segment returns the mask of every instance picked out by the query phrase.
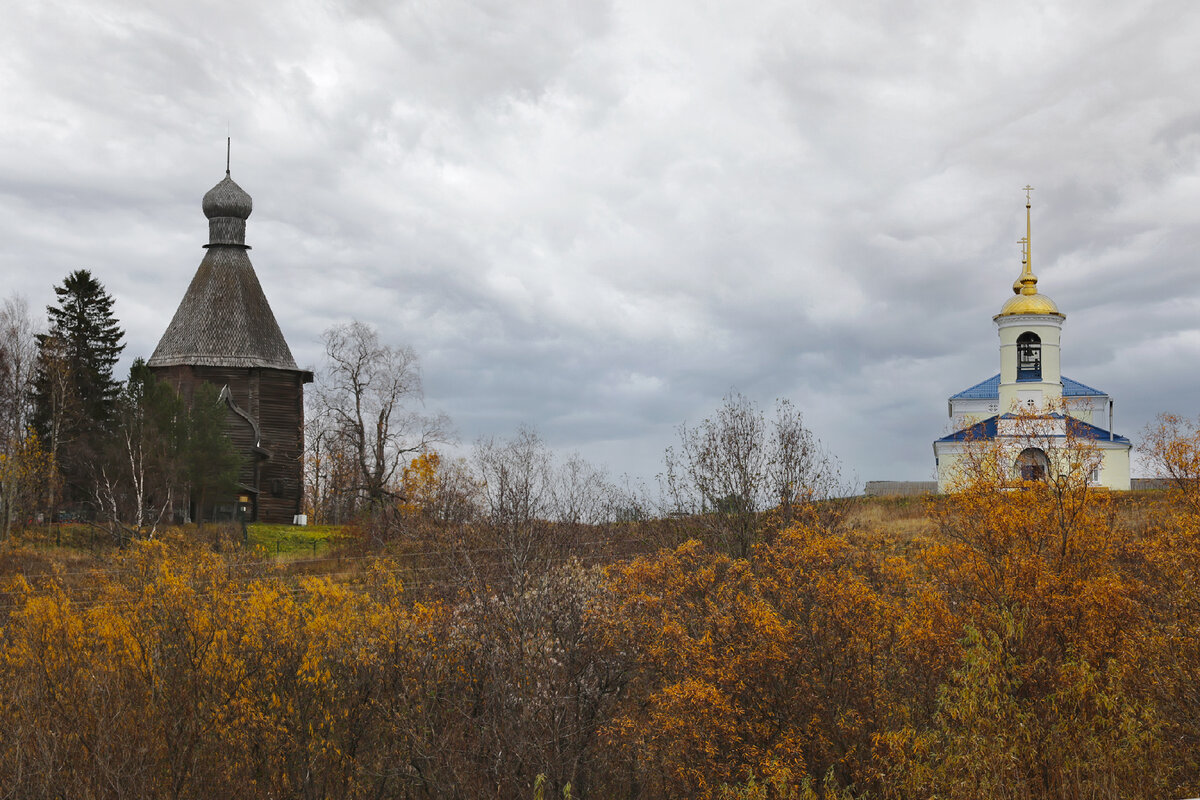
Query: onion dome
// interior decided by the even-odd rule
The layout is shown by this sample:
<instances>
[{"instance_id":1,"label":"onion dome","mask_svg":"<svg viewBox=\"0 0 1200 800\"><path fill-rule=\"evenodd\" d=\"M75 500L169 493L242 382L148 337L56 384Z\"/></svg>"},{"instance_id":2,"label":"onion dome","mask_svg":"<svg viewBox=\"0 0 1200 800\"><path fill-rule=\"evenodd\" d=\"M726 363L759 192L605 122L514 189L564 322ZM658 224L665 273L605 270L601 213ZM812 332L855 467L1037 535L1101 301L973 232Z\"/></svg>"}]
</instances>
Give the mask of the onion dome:
<instances>
[{"instance_id":1,"label":"onion dome","mask_svg":"<svg viewBox=\"0 0 1200 800\"><path fill-rule=\"evenodd\" d=\"M246 221L252 212L253 204L251 196L232 180L228 169L226 176L203 196L202 211L209 220L210 234L210 242L206 247L217 245L227 245L245 247L245 235Z\"/></svg>"},{"instance_id":2,"label":"onion dome","mask_svg":"<svg viewBox=\"0 0 1200 800\"><path fill-rule=\"evenodd\" d=\"M266 368L290 371L299 371L252 266L244 239L246 220L252 209L251 197L231 179L227 170L227 176L204 196L203 211L209 220L210 240L203 258L173 318L148 362L149 367L162 368L180 365L229 368Z\"/></svg>"},{"instance_id":3,"label":"onion dome","mask_svg":"<svg viewBox=\"0 0 1200 800\"><path fill-rule=\"evenodd\" d=\"M228 170L225 177L204 195L202 202L202 208L206 217L210 219L217 217L233 217L245 220L251 215L253 205L251 196L233 181Z\"/></svg>"},{"instance_id":4,"label":"onion dome","mask_svg":"<svg viewBox=\"0 0 1200 800\"><path fill-rule=\"evenodd\" d=\"M1027 268L1018 282L1020 286L1019 293L1005 302L997 316L1007 316L1023 314L1031 314L1065 316L1060 312L1052 299L1045 295L1037 292L1037 277Z\"/></svg>"}]
</instances>

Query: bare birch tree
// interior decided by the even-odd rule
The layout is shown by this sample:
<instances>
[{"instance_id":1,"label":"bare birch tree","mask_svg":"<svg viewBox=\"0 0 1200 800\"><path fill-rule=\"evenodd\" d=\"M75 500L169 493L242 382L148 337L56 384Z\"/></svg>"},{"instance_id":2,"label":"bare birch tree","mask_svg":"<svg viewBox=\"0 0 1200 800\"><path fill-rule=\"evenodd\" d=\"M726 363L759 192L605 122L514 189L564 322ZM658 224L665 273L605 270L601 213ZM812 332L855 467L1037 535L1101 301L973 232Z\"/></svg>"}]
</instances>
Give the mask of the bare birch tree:
<instances>
[{"instance_id":1,"label":"bare birch tree","mask_svg":"<svg viewBox=\"0 0 1200 800\"><path fill-rule=\"evenodd\" d=\"M0 539L6 539L16 517L23 511L30 511L38 495L38 482L47 478L45 467L47 460L39 442L30 430L32 415L32 390L37 358L36 330L25 299L16 295L6 298L0 308Z\"/></svg>"},{"instance_id":2,"label":"bare birch tree","mask_svg":"<svg viewBox=\"0 0 1200 800\"><path fill-rule=\"evenodd\" d=\"M103 453L95 466L95 500L99 516L107 519L114 534L122 538L144 534L153 537L159 524L169 517L177 501L186 499L185 463L190 456L187 450L188 429L193 416L173 388L157 379L139 358L131 368L130 375L115 403L111 432Z\"/></svg>"},{"instance_id":3,"label":"bare birch tree","mask_svg":"<svg viewBox=\"0 0 1200 800\"><path fill-rule=\"evenodd\" d=\"M611 521L616 514L617 500L617 491L604 469L589 462L578 453L574 453L559 464L553 473L551 484L551 500L554 519L561 523L577 525L596 525Z\"/></svg>"},{"instance_id":4,"label":"bare birch tree","mask_svg":"<svg viewBox=\"0 0 1200 800\"><path fill-rule=\"evenodd\" d=\"M771 421L755 403L739 393L731 392L714 415L695 426L680 425L678 447L669 447L664 455L665 469L660 479L671 512L698 516L734 555L747 556L751 547L760 537L762 512L778 507L785 521L790 520L797 506L833 495L841 482L838 461L826 453L814 435L804 426L802 415L786 400L777 401L775 418Z\"/></svg>"},{"instance_id":5,"label":"bare birch tree","mask_svg":"<svg viewBox=\"0 0 1200 800\"><path fill-rule=\"evenodd\" d=\"M335 488L338 492L351 494L360 506L378 508L397 495L400 476L411 454L422 452L450 438L450 422L444 414L423 412L423 393L418 357L411 347L382 345L375 327L355 321L329 328L323 335L327 363L318 373L317 396L318 413L323 414L353 464L353 479L350 485Z\"/></svg>"}]
</instances>

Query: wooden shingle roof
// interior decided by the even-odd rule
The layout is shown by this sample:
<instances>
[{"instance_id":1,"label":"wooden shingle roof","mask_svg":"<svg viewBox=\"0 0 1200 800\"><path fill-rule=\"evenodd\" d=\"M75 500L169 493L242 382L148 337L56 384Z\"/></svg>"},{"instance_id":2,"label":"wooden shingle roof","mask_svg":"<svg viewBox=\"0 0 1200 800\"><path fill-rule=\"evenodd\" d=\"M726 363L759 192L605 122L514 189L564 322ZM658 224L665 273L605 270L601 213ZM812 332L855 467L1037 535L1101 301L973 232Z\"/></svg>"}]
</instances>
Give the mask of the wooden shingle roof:
<instances>
[{"instance_id":1,"label":"wooden shingle roof","mask_svg":"<svg viewBox=\"0 0 1200 800\"><path fill-rule=\"evenodd\" d=\"M210 241L205 254L174 316L148 362L150 367L164 367L177 365L264 368L299 371L254 271L244 243L244 225L252 207L249 197L227 174L226 178L205 196L204 211L210 222Z\"/></svg>"}]
</instances>

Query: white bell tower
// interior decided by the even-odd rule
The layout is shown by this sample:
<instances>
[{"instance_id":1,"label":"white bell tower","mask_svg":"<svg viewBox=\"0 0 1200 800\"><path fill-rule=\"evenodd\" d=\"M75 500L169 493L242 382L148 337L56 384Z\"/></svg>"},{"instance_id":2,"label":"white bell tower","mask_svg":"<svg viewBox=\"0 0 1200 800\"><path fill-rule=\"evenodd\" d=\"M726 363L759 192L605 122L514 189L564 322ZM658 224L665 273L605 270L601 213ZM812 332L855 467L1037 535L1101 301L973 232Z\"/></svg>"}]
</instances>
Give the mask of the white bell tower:
<instances>
[{"instance_id":1,"label":"white bell tower","mask_svg":"<svg viewBox=\"0 0 1200 800\"><path fill-rule=\"evenodd\" d=\"M1016 296L1008 300L993 319L1000 337L1001 365L999 389L999 412L1004 413L1020 409L1030 411L1050 406L1061 407L1063 392L1060 355L1061 331L1065 316L1051 299L1037 291L1037 278L1031 270L1031 207L1029 193L1033 188L1026 185L1027 232L1023 241L1023 271L1012 287Z\"/></svg>"},{"instance_id":2,"label":"white bell tower","mask_svg":"<svg viewBox=\"0 0 1200 800\"><path fill-rule=\"evenodd\" d=\"M933 442L939 492L955 491L973 467L971 460L963 460L972 443L995 444L1010 458L1011 476L1026 480L1045 479L1054 464L1055 452L1069 440L1084 441L1100 457L1086 478L1088 485L1126 491L1130 489L1130 440L1112 432L1112 400L1106 393L1061 374L1061 331L1065 318L1052 299L1037 291L1038 280L1032 270L1030 186L1026 186L1026 234L1022 241L1022 272L1012 288L1014 293L993 318L1000 340L1000 371L951 396L947 402L952 431Z\"/></svg>"}]
</instances>

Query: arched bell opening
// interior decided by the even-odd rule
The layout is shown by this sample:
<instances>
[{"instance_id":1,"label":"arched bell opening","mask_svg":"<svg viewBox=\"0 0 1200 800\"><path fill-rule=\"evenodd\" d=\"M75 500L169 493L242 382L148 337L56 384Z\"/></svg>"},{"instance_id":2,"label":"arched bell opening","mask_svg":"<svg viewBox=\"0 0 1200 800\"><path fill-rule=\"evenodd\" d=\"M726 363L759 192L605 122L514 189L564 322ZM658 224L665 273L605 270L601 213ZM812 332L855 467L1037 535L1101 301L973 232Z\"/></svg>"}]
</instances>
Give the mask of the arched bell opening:
<instances>
[{"instance_id":1,"label":"arched bell opening","mask_svg":"<svg viewBox=\"0 0 1200 800\"><path fill-rule=\"evenodd\" d=\"M1017 381L1029 381L1040 380L1042 376L1041 351L1041 339L1036 333L1026 331L1017 338Z\"/></svg>"}]
</instances>

